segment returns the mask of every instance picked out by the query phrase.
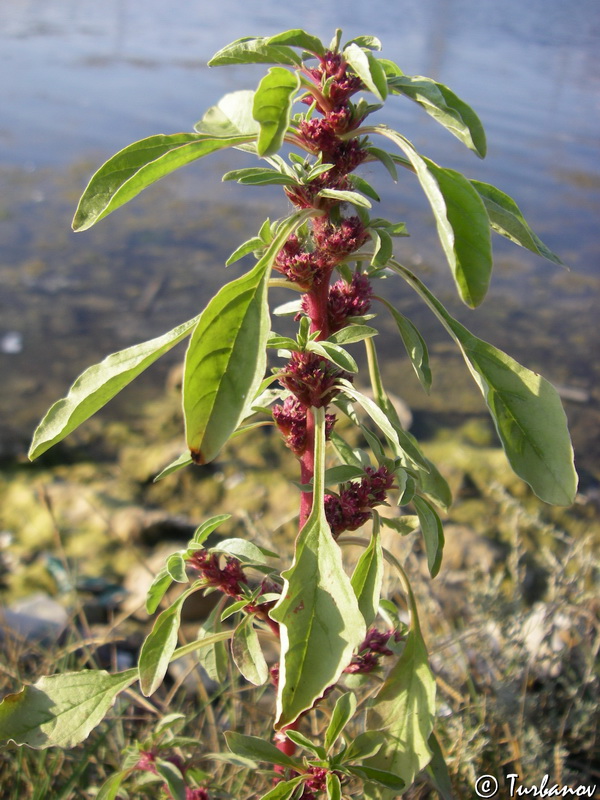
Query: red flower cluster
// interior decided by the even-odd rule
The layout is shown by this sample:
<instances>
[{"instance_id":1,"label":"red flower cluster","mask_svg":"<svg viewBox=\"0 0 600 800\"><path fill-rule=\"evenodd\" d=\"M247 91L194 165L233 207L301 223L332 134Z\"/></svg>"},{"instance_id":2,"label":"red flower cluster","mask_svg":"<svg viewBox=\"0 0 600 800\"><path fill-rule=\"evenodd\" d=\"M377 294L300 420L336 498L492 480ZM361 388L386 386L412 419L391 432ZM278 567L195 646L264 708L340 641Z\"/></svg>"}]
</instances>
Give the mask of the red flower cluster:
<instances>
[{"instance_id":1,"label":"red flower cluster","mask_svg":"<svg viewBox=\"0 0 600 800\"><path fill-rule=\"evenodd\" d=\"M320 63L318 67L308 70L310 76L319 83L333 110L343 107L352 95L361 89L362 85L360 78L347 74L347 65L341 54L328 51L319 59ZM320 112L325 113L325 109L318 106Z\"/></svg>"},{"instance_id":2,"label":"red flower cluster","mask_svg":"<svg viewBox=\"0 0 600 800\"><path fill-rule=\"evenodd\" d=\"M371 307L372 289L370 281L366 274L355 273L350 283L342 280L337 281L329 290L328 311L328 321L330 333L336 332L346 325L348 318L366 315Z\"/></svg>"},{"instance_id":3,"label":"red flower cluster","mask_svg":"<svg viewBox=\"0 0 600 800\"><path fill-rule=\"evenodd\" d=\"M376 628L371 628L367 633L366 638L360 646L358 652L353 658L349 666L345 668L344 672L352 674L359 673L367 673L372 671L379 666L379 661L382 656L386 656L393 655L393 651L387 647L390 638L394 637L395 641L399 641L399 635L397 631L391 630L383 633Z\"/></svg>"},{"instance_id":4,"label":"red flower cluster","mask_svg":"<svg viewBox=\"0 0 600 800\"><path fill-rule=\"evenodd\" d=\"M306 448L306 421L307 409L293 396L288 396L282 404L278 404L273 407L273 418L283 436L286 446L298 456L303 454ZM326 414L326 439L330 435L336 420L335 414Z\"/></svg>"},{"instance_id":5,"label":"red flower cluster","mask_svg":"<svg viewBox=\"0 0 600 800\"><path fill-rule=\"evenodd\" d=\"M278 381L294 395L300 404L306 408L311 407L326 407L339 391L336 385L337 380L342 377L347 379L351 377L333 364L314 353L308 352L302 353L294 352L286 366L277 373Z\"/></svg>"},{"instance_id":6,"label":"red flower cluster","mask_svg":"<svg viewBox=\"0 0 600 800\"><path fill-rule=\"evenodd\" d=\"M372 466L365 468L365 476L358 482L350 482L341 486L339 496L325 495L325 514L333 536L337 538L343 531L357 529L372 517L371 509L379 504L386 503L386 493L393 485L394 476L384 465L375 470Z\"/></svg>"},{"instance_id":7,"label":"red flower cluster","mask_svg":"<svg viewBox=\"0 0 600 800\"><path fill-rule=\"evenodd\" d=\"M232 597L240 597L244 594L241 584L246 584L246 577L237 559L226 557L224 568L220 568L219 555L205 550L200 550L193 555L188 562L189 566L199 571L209 586L215 587L224 593Z\"/></svg>"},{"instance_id":8,"label":"red flower cluster","mask_svg":"<svg viewBox=\"0 0 600 800\"><path fill-rule=\"evenodd\" d=\"M335 263L327 254L317 251L308 251L304 249L296 236L292 234L277 256L274 265L275 269L285 275L288 280L299 285L302 289L307 290L321 283L324 278L328 278Z\"/></svg>"}]
</instances>

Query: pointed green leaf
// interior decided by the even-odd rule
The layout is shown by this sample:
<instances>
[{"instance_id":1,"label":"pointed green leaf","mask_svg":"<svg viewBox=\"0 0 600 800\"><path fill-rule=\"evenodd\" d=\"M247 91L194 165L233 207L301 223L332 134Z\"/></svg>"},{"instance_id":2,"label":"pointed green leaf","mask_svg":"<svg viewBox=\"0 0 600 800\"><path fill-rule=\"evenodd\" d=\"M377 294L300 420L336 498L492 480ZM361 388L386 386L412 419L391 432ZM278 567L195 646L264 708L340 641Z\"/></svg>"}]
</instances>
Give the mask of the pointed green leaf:
<instances>
[{"instance_id":1,"label":"pointed green leaf","mask_svg":"<svg viewBox=\"0 0 600 800\"><path fill-rule=\"evenodd\" d=\"M390 78L389 85L393 92L405 95L419 104L427 113L461 141L470 149L482 158L486 155L486 139L484 130L480 120L472 108L454 94L449 88L426 77L402 75Z\"/></svg>"},{"instance_id":2,"label":"pointed green leaf","mask_svg":"<svg viewBox=\"0 0 600 800\"><path fill-rule=\"evenodd\" d=\"M153 484L161 480L193 463L193 461L188 451L186 451L169 464L153 479Z\"/></svg>"},{"instance_id":3,"label":"pointed green leaf","mask_svg":"<svg viewBox=\"0 0 600 800\"><path fill-rule=\"evenodd\" d=\"M294 214L285 220L265 254L250 272L224 286L210 302L200 317L190 342L186 356L183 387L183 403L186 431L186 440L195 462L203 464L215 458L222 447L250 411L255 396L263 378L266 365L266 344L270 329L267 299L267 284L273 260L291 233L311 215L310 210Z\"/></svg>"},{"instance_id":4,"label":"pointed green leaf","mask_svg":"<svg viewBox=\"0 0 600 800\"><path fill-rule=\"evenodd\" d=\"M281 148L285 134L289 125L294 96L299 87L300 83L298 74L281 67L273 67L260 82L254 96L253 107L253 116L260 126L260 131L257 145L258 155L263 156L273 155Z\"/></svg>"},{"instance_id":5,"label":"pointed green leaf","mask_svg":"<svg viewBox=\"0 0 600 800\"><path fill-rule=\"evenodd\" d=\"M259 63L271 63L297 66L301 65L301 59L291 48L283 45L269 44L269 38L243 37L231 43L220 50L208 62L208 67L236 64Z\"/></svg>"},{"instance_id":6,"label":"pointed green leaf","mask_svg":"<svg viewBox=\"0 0 600 800\"><path fill-rule=\"evenodd\" d=\"M298 537L292 567L282 574L284 586L280 600L270 613L271 617L280 624L281 656L277 703L276 727L288 725L313 704L326 688L337 681L350 660L353 651L364 638L365 626L350 581L343 568L341 553L331 534L325 515L323 499L324 486L325 416L323 407L311 411L315 416L315 458L313 510Z\"/></svg>"},{"instance_id":7,"label":"pointed green leaf","mask_svg":"<svg viewBox=\"0 0 600 800\"><path fill-rule=\"evenodd\" d=\"M412 501L418 514L421 529L424 539L429 571L432 578L437 575L441 566L444 542L444 538L443 527L440 518L430 504L423 497L415 496Z\"/></svg>"},{"instance_id":8,"label":"pointed green leaf","mask_svg":"<svg viewBox=\"0 0 600 800\"><path fill-rule=\"evenodd\" d=\"M302 775L287 781L281 781L259 799L260 800L290 800L296 787L303 781L304 777Z\"/></svg>"},{"instance_id":9,"label":"pointed green leaf","mask_svg":"<svg viewBox=\"0 0 600 800\"><path fill-rule=\"evenodd\" d=\"M413 627L408 635L404 651L384 683L368 712L367 725L371 728L383 731L386 737L385 743L375 756L369 759L368 765L394 774L400 777L407 786L411 785L415 776L431 759L431 751L427 742L432 731L435 709L435 680L429 667L426 649L419 629Z\"/></svg>"},{"instance_id":10,"label":"pointed green leaf","mask_svg":"<svg viewBox=\"0 0 600 800\"><path fill-rule=\"evenodd\" d=\"M138 677L137 669L130 670L112 675L103 670L86 670L79 672L71 672L43 677L34 684L25 686L19 693L6 695L0 704L0 743L12 741L19 745L25 745L37 749L56 747L68 749L83 741L103 719L119 693L131 685Z\"/></svg>"},{"instance_id":11,"label":"pointed green leaf","mask_svg":"<svg viewBox=\"0 0 600 800\"><path fill-rule=\"evenodd\" d=\"M129 774L127 770L123 770L110 776L110 778L103 783L96 796L95 800L116 800L120 787Z\"/></svg>"},{"instance_id":12,"label":"pointed green leaf","mask_svg":"<svg viewBox=\"0 0 600 800\"><path fill-rule=\"evenodd\" d=\"M337 200L341 202L348 202L358 207L367 208L371 208L371 202L361 194L351 191L325 188L319 192L318 196Z\"/></svg>"},{"instance_id":13,"label":"pointed green leaf","mask_svg":"<svg viewBox=\"0 0 600 800\"><path fill-rule=\"evenodd\" d=\"M211 680L220 685L227 679L229 658L227 650L224 641L217 641L199 650L198 657L199 662L204 669ZM206 619L199 628L197 638L201 640L208 637L212 634L221 632L221 624L220 615L222 604L217 604Z\"/></svg>"},{"instance_id":14,"label":"pointed green leaf","mask_svg":"<svg viewBox=\"0 0 600 800\"><path fill-rule=\"evenodd\" d=\"M442 168L419 155L411 143L403 136L385 125L379 125L373 128L364 128L365 132L379 133L397 144L409 160L433 211L439 238L461 297L467 305L474 306L481 302L487 290L492 267L491 246L487 213L482 200L466 178L457 172Z\"/></svg>"},{"instance_id":15,"label":"pointed green leaf","mask_svg":"<svg viewBox=\"0 0 600 800\"><path fill-rule=\"evenodd\" d=\"M368 181L357 175L349 175L348 179L351 185L357 190L361 192L377 202L380 202L381 198Z\"/></svg>"},{"instance_id":16,"label":"pointed green leaf","mask_svg":"<svg viewBox=\"0 0 600 800\"><path fill-rule=\"evenodd\" d=\"M230 731L226 731L224 735L229 749L233 754L258 761L265 761L271 764L276 764L284 767L295 768L299 767L299 762L281 751L273 744L261 738L242 734Z\"/></svg>"},{"instance_id":17,"label":"pointed green leaf","mask_svg":"<svg viewBox=\"0 0 600 800\"><path fill-rule=\"evenodd\" d=\"M382 49L382 45L380 39L374 36L366 35L356 37L350 40L343 46L345 50L349 45L353 43L362 48L366 48L378 51Z\"/></svg>"},{"instance_id":18,"label":"pointed green leaf","mask_svg":"<svg viewBox=\"0 0 600 800\"><path fill-rule=\"evenodd\" d=\"M383 556L379 531L379 525L378 520L374 525L371 539L369 544L359 558L352 576L351 583L358 600L360 610L363 616L367 628L371 625L377 614L380 599L383 576Z\"/></svg>"},{"instance_id":19,"label":"pointed green leaf","mask_svg":"<svg viewBox=\"0 0 600 800\"><path fill-rule=\"evenodd\" d=\"M143 643L140 653L138 662L140 685L143 694L148 697L153 694L162 683L172 656L175 651L177 645L182 606L185 600L195 589L191 588L181 594L173 604L161 612L154 624L152 630Z\"/></svg>"},{"instance_id":20,"label":"pointed green leaf","mask_svg":"<svg viewBox=\"0 0 600 800\"><path fill-rule=\"evenodd\" d=\"M318 758L322 760L326 760L326 752L324 747L315 743L298 731L286 729L285 733L288 739L299 746L309 750L311 752Z\"/></svg>"},{"instance_id":21,"label":"pointed green leaf","mask_svg":"<svg viewBox=\"0 0 600 800\"><path fill-rule=\"evenodd\" d=\"M245 168L228 172L223 175L222 180L227 181L234 180L243 185L297 185L298 181L293 177L289 175L283 174L277 170L268 168Z\"/></svg>"},{"instance_id":22,"label":"pointed green leaf","mask_svg":"<svg viewBox=\"0 0 600 800\"><path fill-rule=\"evenodd\" d=\"M361 778L366 781L374 781L384 786L388 789L396 791L400 791L405 787L406 783L403 779L394 773L386 770L364 765L359 766L346 767L348 772Z\"/></svg>"},{"instance_id":23,"label":"pointed green leaf","mask_svg":"<svg viewBox=\"0 0 600 800\"><path fill-rule=\"evenodd\" d=\"M421 384L426 392L429 393L432 379L429 363L429 357L427 345L420 333L410 320L409 320L386 301L383 302L392 315L395 321L414 370Z\"/></svg>"},{"instance_id":24,"label":"pointed green leaf","mask_svg":"<svg viewBox=\"0 0 600 800\"><path fill-rule=\"evenodd\" d=\"M354 373L358 372L358 366L352 356L340 346L324 339L323 341L312 341L307 344L307 350L314 352L322 356L326 359L331 361L343 370L347 372Z\"/></svg>"},{"instance_id":25,"label":"pointed green leaf","mask_svg":"<svg viewBox=\"0 0 600 800\"><path fill-rule=\"evenodd\" d=\"M173 581L173 579L165 567L156 574L148 591L146 601L146 610L148 614L153 614L156 610Z\"/></svg>"},{"instance_id":26,"label":"pointed green leaf","mask_svg":"<svg viewBox=\"0 0 600 800\"><path fill-rule=\"evenodd\" d=\"M428 741L433 754L431 761L426 769L429 778L438 792L442 800L456 800L453 790L447 766L445 762L443 752L433 731Z\"/></svg>"},{"instance_id":27,"label":"pointed green leaf","mask_svg":"<svg viewBox=\"0 0 600 800\"><path fill-rule=\"evenodd\" d=\"M233 659L241 674L246 680L255 685L263 685L269 677L269 671L258 638L256 631L253 626L253 619L252 615L246 615L235 629L231 643L231 647Z\"/></svg>"},{"instance_id":28,"label":"pointed green leaf","mask_svg":"<svg viewBox=\"0 0 600 800\"><path fill-rule=\"evenodd\" d=\"M301 29L292 29L270 37L266 40L269 45L284 45L303 48L305 50L316 55L325 55L325 48L321 40Z\"/></svg>"},{"instance_id":29,"label":"pointed green leaf","mask_svg":"<svg viewBox=\"0 0 600 800\"><path fill-rule=\"evenodd\" d=\"M491 413L500 439L513 469L543 501L558 505L570 505L574 500L577 489L577 475L575 471L573 452L563 408L557 392L544 378L522 366L508 355L473 335L447 312L445 308L414 274L396 263L393 267L417 291L459 346L473 377L480 389Z\"/></svg>"},{"instance_id":30,"label":"pointed green leaf","mask_svg":"<svg viewBox=\"0 0 600 800\"><path fill-rule=\"evenodd\" d=\"M260 127L252 115L254 96L253 90L240 90L224 95L217 104L209 108L194 127L197 132L224 139L234 139L238 137L249 137L247 141L254 141L258 136ZM235 146L241 149L249 149L249 145L242 143Z\"/></svg>"},{"instance_id":31,"label":"pointed green leaf","mask_svg":"<svg viewBox=\"0 0 600 800\"><path fill-rule=\"evenodd\" d=\"M166 563L166 570L170 577L175 581L179 583L187 583L189 580L186 571L186 565L183 552L178 551L169 556Z\"/></svg>"},{"instance_id":32,"label":"pointed green leaf","mask_svg":"<svg viewBox=\"0 0 600 800\"><path fill-rule=\"evenodd\" d=\"M72 224L74 231L84 231L130 200L148 186L168 174L189 163L219 150L252 141L253 136L222 138L196 133L181 133L169 135L155 135L134 143L123 149L106 162L92 177L79 202Z\"/></svg>"},{"instance_id":33,"label":"pointed green leaf","mask_svg":"<svg viewBox=\"0 0 600 800\"><path fill-rule=\"evenodd\" d=\"M36 458L65 437L100 409L122 389L161 356L167 352L190 333L198 321L197 317L158 337L107 356L103 361L85 370L74 383L66 397L56 402L49 410L35 431L29 454L31 460Z\"/></svg>"},{"instance_id":34,"label":"pointed green leaf","mask_svg":"<svg viewBox=\"0 0 600 800\"><path fill-rule=\"evenodd\" d=\"M332 715L325 734L324 743L324 747L327 754L329 754L344 729L355 713L357 704L356 696L351 692L346 692L337 699Z\"/></svg>"},{"instance_id":35,"label":"pointed green leaf","mask_svg":"<svg viewBox=\"0 0 600 800\"><path fill-rule=\"evenodd\" d=\"M221 541L210 550L213 552L223 552L233 556L239 560L242 564L257 564L269 566L272 558L279 558L278 554L265 548L258 546L252 542L241 538L229 538Z\"/></svg>"},{"instance_id":36,"label":"pointed green leaf","mask_svg":"<svg viewBox=\"0 0 600 800\"><path fill-rule=\"evenodd\" d=\"M407 535L415 531L419 526L419 518L415 515L403 515L399 517L390 518L381 516L380 518L383 525L397 532L403 536Z\"/></svg>"},{"instance_id":37,"label":"pointed green leaf","mask_svg":"<svg viewBox=\"0 0 600 800\"><path fill-rule=\"evenodd\" d=\"M489 220L483 201L467 179L460 172L440 167L429 159L423 158L428 168L435 178L443 195L447 217L452 227L454 239L454 259L449 261L461 299L470 307L475 307L482 302L488 290L493 264Z\"/></svg>"},{"instance_id":38,"label":"pointed green leaf","mask_svg":"<svg viewBox=\"0 0 600 800\"><path fill-rule=\"evenodd\" d=\"M353 343L369 338L378 334L377 329L364 325L354 325L350 324L340 330L329 336L327 341L342 345Z\"/></svg>"},{"instance_id":39,"label":"pointed green leaf","mask_svg":"<svg viewBox=\"0 0 600 800\"><path fill-rule=\"evenodd\" d=\"M364 731L352 739L343 757L344 762L349 762L355 760L362 760L367 758L376 754L383 744L385 740L384 734L379 731Z\"/></svg>"},{"instance_id":40,"label":"pointed green leaf","mask_svg":"<svg viewBox=\"0 0 600 800\"><path fill-rule=\"evenodd\" d=\"M227 267L238 261L245 256L258 250L262 250L264 247L263 241L257 237L253 237L240 245L229 257L225 263Z\"/></svg>"},{"instance_id":41,"label":"pointed green leaf","mask_svg":"<svg viewBox=\"0 0 600 800\"><path fill-rule=\"evenodd\" d=\"M564 266L562 260L546 246L532 230L523 216L518 206L512 198L492 185L473 180L469 181L482 199L488 214L491 227L497 233L505 237L511 241L559 265Z\"/></svg>"},{"instance_id":42,"label":"pointed green leaf","mask_svg":"<svg viewBox=\"0 0 600 800\"><path fill-rule=\"evenodd\" d=\"M333 772L328 772L326 778L326 786L327 800L341 800L342 795L341 790L341 783L337 774Z\"/></svg>"},{"instance_id":43,"label":"pointed green leaf","mask_svg":"<svg viewBox=\"0 0 600 800\"><path fill-rule=\"evenodd\" d=\"M186 788L181 771L176 765L169 761L157 759L155 765L157 771L166 784L170 795L173 800L186 800Z\"/></svg>"},{"instance_id":44,"label":"pointed green leaf","mask_svg":"<svg viewBox=\"0 0 600 800\"><path fill-rule=\"evenodd\" d=\"M382 66L371 52L366 52L353 42L343 52L343 56L346 61L361 80L367 89L373 93L379 100L383 101L386 99L388 91L387 81L384 70Z\"/></svg>"}]
</instances>

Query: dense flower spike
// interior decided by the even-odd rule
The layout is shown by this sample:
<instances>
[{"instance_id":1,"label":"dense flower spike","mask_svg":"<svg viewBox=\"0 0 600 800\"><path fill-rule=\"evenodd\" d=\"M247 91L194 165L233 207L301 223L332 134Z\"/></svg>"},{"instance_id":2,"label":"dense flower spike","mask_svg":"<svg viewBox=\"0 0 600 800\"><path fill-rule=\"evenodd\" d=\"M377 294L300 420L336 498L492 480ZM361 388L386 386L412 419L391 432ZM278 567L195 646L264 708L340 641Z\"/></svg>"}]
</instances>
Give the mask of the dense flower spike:
<instances>
[{"instance_id":1,"label":"dense flower spike","mask_svg":"<svg viewBox=\"0 0 600 800\"><path fill-rule=\"evenodd\" d=\"M209 552L205 550L200 550L189 559L188 566L199 571L209 586L213 587L232 597L238 598L243 595L243 588L242 584L246 584L246 577L242 568L236 559L229 557L225 558L225 566L221 568L218 554Z\"/></svg>"},{"instance_id":2,"label":"dense flower spike","mask_svg":"<svg viewBox=\"0 0 600 800\"><path fill-rule=\"evenodd\" d=\"M349 285L345 280L338 280L329 290L328 313L329 329L330 333L336 332L345 326L349 318L366 315L371 308L372 288L369 278L365 274L355 273Z\"/></svg>"},{"instance_id":3,"label":"dense flower spike","mask_svg":"<svg viewBox=\"0 0 600 800\"><path fill-rule=\"evenodd\" d=\"M341 486L339 496L331 495L325 495L325 511L328 523L334 537L338 536L345 530L355 530L360 527L372 517L372 510L375 506L386 502L386 494L393 484L394 477L384 465L376 470L372 467L365 467L365 476L358 482L350 482Z\"/></svg>"},{"instance_id":4,"label":"dense flower spike","mask_svg":"<svg viewBox=\"0 0 600 800\"><path fill-rule=\"evenodd\" d=\"M284 439L286 446L294 452L297 456L301 456L306 450L307 409L299 402L297 398L291 395L286 398L282 404L276 404L273 408L273 417ZM326 437L328 439L337 418L332 414L326 414Z\"/></svg>"},{"instance_id":5,"label":"dense flower spike","mask_svg":"<svg viewBox=\"0 0 600 800\"><path fill-rule=\"evenodd\" d=\"M368 630L365 640L359 647L357 654L353 656L352 661L344 671L349 674L364 673L371 672L379 666L379 662L382 656L391 656L394 652L386 646L392 637L397 643L401 638L397 631L391 630L383 632L374 627Z\"/></svg>"},{"instance_id":6,"label":"dense flower spike","mask_svg":"<svg viewBox=\"0 0 600 800\"><path fill-rule=\"evenodd\" d=\"M300 404L305 407L326 407L339 391L336 383L341 378L349 379L351 376L317 354L309 352L305 353L293 352L287 366L277 372L278 381L294 395Z\"/></svg>"}]
</instances>

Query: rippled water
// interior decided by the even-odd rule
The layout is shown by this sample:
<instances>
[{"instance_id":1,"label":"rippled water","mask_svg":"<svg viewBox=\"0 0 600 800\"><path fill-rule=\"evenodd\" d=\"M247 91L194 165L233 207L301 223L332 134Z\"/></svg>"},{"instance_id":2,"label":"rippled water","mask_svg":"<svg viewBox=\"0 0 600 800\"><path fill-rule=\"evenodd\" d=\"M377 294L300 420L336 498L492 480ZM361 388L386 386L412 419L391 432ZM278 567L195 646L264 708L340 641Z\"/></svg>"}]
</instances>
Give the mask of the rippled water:
<instances>
[{"instance_id":1,"label":"rippled water","mask_svg":"<svg viewBox=\"0 0 600 800\"><path fill-rule=\"evenodd\" d=\"M73 236L68 228L74 205L91 172L118 148L153 133L189 130L204 109L233 88L256 86L262 67L209 69L204 65L213 52L238 36L269 34L300 25L328 39L337 25L349 36L372 32L384 41L384 53L410 74L425 74L447 84L477 110L488 133L488 158L480 162L407 100L393 100L381 118L399 128L434 160L496 185L515 197L537 232L573 269L568 273L496 238L497 267L488 303L475 314L458 307L417 186L404 182L383 191L388 215L407 220L414 236L397 250L400 257L417 268L468 326L562 386L580 392L566 402L582 461L591 466L600 451L597 410L597 327L594 314L600 282L599 212L600 208L600 143L598 132L600 101L600 4L595 0L505 0L501 3L472 0L414 0L309 4L306 11L270 0L258 4L225 0L217 4L173 0L168 4L148 0L2 0L0 10L0 365L3 377L0 434L6 441L30 427L49 402L62 394L80 369L109 351L156 334L195 314L225 277L221 264L235 245L252 234L263 212L281 216L278 193L218 183L223 170L247 163L241 154L218 155L153 189L89 233ZM429 338L440 385L455 388L454 359L436 325L400 287L389 289ZM457 413L481 407L471 396L454 392L425 399L396 361L389 368L391 379L417 409ZM373 178L381 186L386 176L374 171Z\"/></svg>"}]
</instances>

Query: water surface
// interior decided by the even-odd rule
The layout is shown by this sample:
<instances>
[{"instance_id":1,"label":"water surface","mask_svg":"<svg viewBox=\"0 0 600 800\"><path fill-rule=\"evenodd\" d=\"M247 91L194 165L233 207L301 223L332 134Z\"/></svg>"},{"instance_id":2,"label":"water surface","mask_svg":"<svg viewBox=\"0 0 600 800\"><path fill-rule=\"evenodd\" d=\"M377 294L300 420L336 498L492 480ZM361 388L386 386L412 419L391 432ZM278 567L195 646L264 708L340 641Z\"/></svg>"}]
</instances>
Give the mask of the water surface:
<instances>
[{"instance_id":1,"label":"water surface","mask_svg":"<svg viewBox=\"0 0 600 800\"><path fill-rule=\"evenodd\" d=\"M598 128L600 101L600 5L594 0L506 0L501 4L476 0L429 0L309 5L304 13L272 0L254 4L233 0L212 4L174 0L167 5L151 0L5 0L0 6L0 334L3 383L0 430L4 448L22 448L26 433L49 402L62 395L79 370L111 351L159 333L196 313L226 277L222 265L230 250L253 233L263 213L283 214L278 192L219 184L223 170L248 163L244 154L219 154L154 188L90 232L75 236L68 228L76 200L92 171L117 149L153 133L189 130L205 109L227 91L256 85L263 68L206 68L212 52L239 36L269 34L300 25L328 39L337 25L349 36L372 32L384 41L384 53L409 74L425 74L447 84L477 110L488 133L488 158L481 162L407 100L393 99L381 119L403 131L417 147L438 162L495 184L516 198L537 233L572 267L570 273L495 238L497 266L487 304L473 313L458 304L417 185L408 178L386 188L386 174L373 169L370 175L382 190L388 216L407 221L414 237L398 245L397 256L416 268L465 324L558 384L578 391L566 401L580 462L593 469L600 451L597 405L597 328L594 315L600 281L599 256L600 166ZM437 325L402 286L389 283L389 293L421 328L431 347L438 389L449 388L451 393L422 396L403 360L386 367L394 386L417 408L448 415L481 410L481 402L466 390L470 381ZM164 376L159 369L143 386L149 394ZM387 355L397 356L397 341Z\"/></svg>"}]
</instances>

